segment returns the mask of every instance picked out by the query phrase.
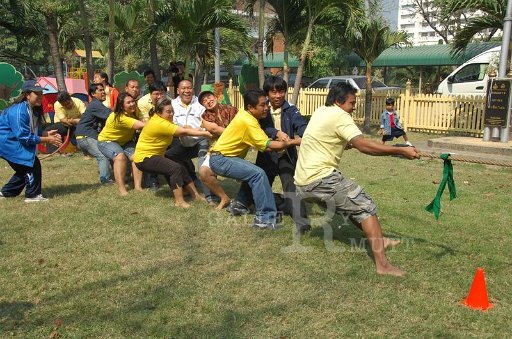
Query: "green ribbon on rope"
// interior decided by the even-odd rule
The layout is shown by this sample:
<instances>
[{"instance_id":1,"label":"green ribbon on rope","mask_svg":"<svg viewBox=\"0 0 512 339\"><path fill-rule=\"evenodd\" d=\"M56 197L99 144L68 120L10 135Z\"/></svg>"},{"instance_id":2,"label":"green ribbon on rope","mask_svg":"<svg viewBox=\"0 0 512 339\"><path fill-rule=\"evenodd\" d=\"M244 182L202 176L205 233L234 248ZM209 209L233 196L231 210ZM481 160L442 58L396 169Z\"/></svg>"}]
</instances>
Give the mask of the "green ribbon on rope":
<instances>
[{"instance_id":1,"label":"green ribbon on rope","mask_svg":"<svg viewBox=\"0 0 512 339\"><path fill-rule=\"evenodd\" d=\"M453 177L453 166L451 161L449 158L450 154L441 154L440 158L444 160L443 177L441 181L436 195L432 202L425 208L429 213L434 213L436 220L438 220L441 209L441 198L447 183L449 188L450 196L450 201L456 198L456 188L455 183Z\"/></svg>"}]
</instances>

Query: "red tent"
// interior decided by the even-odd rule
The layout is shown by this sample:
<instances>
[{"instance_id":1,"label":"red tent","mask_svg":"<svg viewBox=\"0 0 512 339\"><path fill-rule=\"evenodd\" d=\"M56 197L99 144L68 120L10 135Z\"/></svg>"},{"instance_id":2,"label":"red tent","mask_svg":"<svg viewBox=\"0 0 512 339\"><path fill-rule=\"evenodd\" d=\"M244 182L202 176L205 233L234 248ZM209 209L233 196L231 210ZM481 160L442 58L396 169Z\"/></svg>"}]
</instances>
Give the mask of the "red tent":
<instances>
[{"instance_id":1,"label":"red tent","mask_svg":"<svg viewBox=\"0 0 512 339\"><path fill-rule=\"evenodd\" d=\"M82 79L76 79L66 78L65 81L67 92L71 94L75 94L78 93L87 95L87 91L85 81ZM48 77L38 77L38 82L41 86L45 88L44 94L51 93L56 93L58 90L56 78Z\"/></svg>"}]
</instances>

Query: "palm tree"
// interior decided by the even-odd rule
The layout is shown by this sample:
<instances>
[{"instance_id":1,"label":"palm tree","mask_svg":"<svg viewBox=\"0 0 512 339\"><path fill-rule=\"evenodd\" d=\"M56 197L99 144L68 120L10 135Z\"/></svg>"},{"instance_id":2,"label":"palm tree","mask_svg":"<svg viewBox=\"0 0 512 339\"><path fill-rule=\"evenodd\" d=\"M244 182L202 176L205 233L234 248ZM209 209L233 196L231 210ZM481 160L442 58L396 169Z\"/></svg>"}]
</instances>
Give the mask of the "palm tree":
<instances>
[{"instance_id":1,"label":"palm tree","mask_svg":"<svg viewBox=\"0 0 512 339\"><path fill-rule=\"evenodd\" d=\"M349 19L358 12L360 4L358 0L299 0L306 17L305 26L307 27L299 58L299 65L297 72L292 98L290 102L293 104L297 103L301 82L306 60L308 55L314 27L321 23L326 23L335 24L329 18L342 17L335 14L340 14L346 17L348 15Z\"/></svg>"},{"instance_id":2,"label":"palm tree","mask_svg":"<svg viewBox=\"0 0 512 339\"><path fill-rule=\"evenodd\" d=\"M354 51L366 64L365 116L364 125L364 132L370 132L370 126L372 94L372 67L373 63L382 52L388 48L402 44L408 44L408 37L406 32L402 31L391 31L390 27L382 18L372 19L366 18L358 21L353 27L353 30L349 32L347 40L351 42Z\"/></svg>"},{"instance_id":3,"label":"palm tree","mask_svg":"<svg viewBox=\"0 0 512 339\"><path fill-rule=\"evenodd\" d=\"M259 0L258 17L258 38L257 42L258 62L258 69L259 87L263 89L263 85L265 78L264 72L263 49L264 40L265 20L265 0Z\"/></svg>"},{"instance_id":4,"label":"palm tree","mask_svg":"<svg viewBox=\"0 0 512 339\"><path fill-rule=\"evenodd\" d=\"M23 0L19 1L8 1L9 9L13 11L13 20L11 21L4 16L0 20L0 26L5 27L16 35L20 39L30 39L34 37L41 39L48 37L48 44L50 55L52 59L58 87L59 91L65 91L66 87L64 77L64 71L62 63L63 59L63 53L59 45L59 37L71 45L77 41L70 42L77 37L70 37L66 31L67 26L65 18L69 18L70 14L77 11L76 2L62 2L55 0ZM43 30L39 27L47 27Z\"/></svg>"},{"instance_id":5,"label":"palm tree","mask_svg":"<svg viewBox=\"0 0 512 339\"><path fill-rule=\"evenodd\" d=\"M267 54L272 53L273 49L274 38L279 34L282 34L284 47L283 60L283 78L288 84L289 64L289 51L291 44L295 41L299 33L303 27L302 23L304 20L299 6L299 2L295 0L266 0L273 8L276 16L269 21L268 28L265 40L267 44Z\"/></svg>"},{"instance_id":6,"label":"palm tree","mask_svg":"<svg viewBox=\"0 0 512 339\"><path fill-rule=\"evenodd\" d=\"M471 11L480 11L484 13L481 15L472 17L467 19L465 26L460 29L455 35L453 41L452 50L456 53L462 52L471 41L475 35L485 30L491 30L484 41L488 41L493 37L497 30L502 29L506 11L507 2L504 0L452 0L447 3L445 11L446 15L452 12L464 10Z\"/></svg>"},{"instance_id":7,"label":"palm tree","mask_svg":"<svg viewBox=\"0 0 512 339\"><path fill-rule=\"evenodd\" d=\"M160 81L160 70L158 58L157 47L157 36L158 30L151 30L154 24L155 13L157 10L157 0L147 0L147 13L150 30L149 46L151 63L151 67L155 74L155 80Z\"/></svg>"},{"instance_id":8,"label":"palm tree","mask_svg":"<svg viewBox=\"0 0 512 339\"><path fill-rule=\"evenodd\" d=\"M114 0L109 0L108 4L109 4L108 38L108 48L107 69L107 73L109 78L112 83L114 78L115 60L115 18L116 8Z\"/></svg>"},{"instance_id":9,"label":"palm tree","mask_svg":"<svg viewBox=\"0 0 512 339\"><path fill-rule=\"evenodd\" d=\"M196 68L195 89L198 93L201 83L202 65L204 62L207 54L213 53L213 41L211 32L217 27L223 29L234 32L243 36L247 36L247 29L245 24L239 16L231 11L232 5L232 0L192 0L186 1L176 0L172 0L164 3L155 15L155 23L159 29L170 31L171 30L180 37L179 45L185 56L185 74L189 74L192 59L196 61ZM241 46L234 45L226 47L231 49L240 51Z\"/></svg>"},{"instance_id":10,"label":"palm tree","mask_svg":"<svg viewBox=\"0 0 512 339\"><path fill-rule=\"evenodd\" d=\"M265 13L265 0L247 0L247 6L245 10L249 15L252 19L254 16L254 6L258 1L258 35L256 43L257 53L258 76L259 82L259 87L262 88L265 77L264 66L264 57L263 53L265 38L265 20L266 22Z\"/></svg>"},{"instance_id":11,"label":"palm tree","mask_svg":"<svg viewBox=\"0 0 512 339\"><path fill-rule=\"evenodd\" d=\"M84 40L86 56L87 82L91 83L93 79L92 53L92 44L90 32L89 27L87 10L86 9L85 0L79 0L81 23L82 21L82 29L84 36Z\"/></svg>"}]
</instances>

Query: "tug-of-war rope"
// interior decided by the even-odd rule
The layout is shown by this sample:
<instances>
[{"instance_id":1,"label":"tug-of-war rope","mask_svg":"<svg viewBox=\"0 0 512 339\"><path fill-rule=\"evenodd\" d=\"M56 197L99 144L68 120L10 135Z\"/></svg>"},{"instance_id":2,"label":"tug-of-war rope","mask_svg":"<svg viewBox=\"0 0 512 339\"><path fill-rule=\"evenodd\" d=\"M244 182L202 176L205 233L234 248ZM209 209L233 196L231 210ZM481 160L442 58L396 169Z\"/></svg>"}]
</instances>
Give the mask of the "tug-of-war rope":
<instances>
[{"instance_id":1,"label":"tug-of-war rope","mask_svg":"<svg viewBox=\"0 0 512 339\"><path fill-rule=\"evenodd\" d=\"M49 158L65 149L68 145L70 141L70 129L68 128L66 137L65 137L63 142L56 150L49 154L41 155L38 156L40 160L44 160L48 158Z\"/></svg>"}]
</instances>

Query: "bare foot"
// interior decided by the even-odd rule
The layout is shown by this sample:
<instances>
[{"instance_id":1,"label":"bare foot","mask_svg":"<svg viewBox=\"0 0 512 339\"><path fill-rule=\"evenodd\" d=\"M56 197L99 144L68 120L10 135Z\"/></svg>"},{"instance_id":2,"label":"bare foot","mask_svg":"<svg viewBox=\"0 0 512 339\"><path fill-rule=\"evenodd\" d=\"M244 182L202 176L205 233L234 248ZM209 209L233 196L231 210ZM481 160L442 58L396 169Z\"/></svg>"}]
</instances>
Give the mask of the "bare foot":
<instances>
[{"instance_id":1,"label":"bare foot","mask_svg":"<svg viewBox=\"0 0 512 339\"><path fill-rule=\"evenodd\" d=\"M196 201L198 201L207 202L206 198L200 194L196 194L194 198L192 198Z\"/></svg>"},{"instance_id":2,"label":"bare foot","mask_svg":"<svg viewBox=\"0 0 512 339\"><path fill-rule=\"evenodd\" d=\"M388 237L383 237L384 249L388 249L386 248L391 247L399 245L401 242L400 240L387 238Z\"/></svg>"},{"instance_id":3,"label":"bare foot","mask_svg":"<svg viewBox=\"0 0 512 339\"><path fill-rule=\"evenodd\" d=\"M119 192L120 196L127 196L128 194L128 192L126 190L122 191L120 190Z\"/></svg>"},{"instance_id":4,"label":"bare foot","mask_svg":"<svg viewBox=\"0 0 512 339\"><path fill-rule=\"evenodd\" d=\"M221 210L229 205L230 201L229 197L228 199L221 199L220 203L215 207L215 210Z\"/></svg>"},{"instance_id":5,"label":"bare foot","mask_svg":"<svg viewBox=\"0 0 512 339\"><path fill-rule=\"evenodd\" d=\"M187 208L191 207L191 205L184 201L183 202L179 202L175 203L175 205L176 207Z\"/></svg>"},{"instance_id":6,"label":"bare foot","mask_svg":"<svg viewBox=\"0 0 512 339\"><path fill-rule=\"evenodd\" d=\"M381 275L389 275L398 276L400 277L405 275L405 271L402 270L396 267L395 267L388 263L388 264L376 268L377 273Z\"/></svg>"},{"instance_id":7,"label":"bare foot","mask_svg":"<svg viewBox=\"0 0 512 339\"><path fill-rule=\"evenodd\" d=\"M144 192L144 189L140 188L135 188L135 191L140 192Z\"/></svg>"}]
</instances>

